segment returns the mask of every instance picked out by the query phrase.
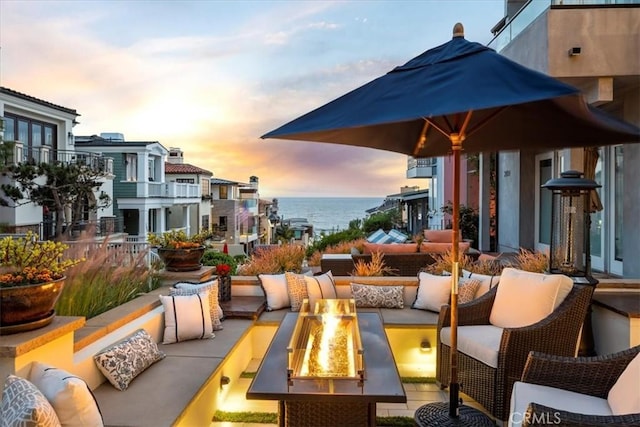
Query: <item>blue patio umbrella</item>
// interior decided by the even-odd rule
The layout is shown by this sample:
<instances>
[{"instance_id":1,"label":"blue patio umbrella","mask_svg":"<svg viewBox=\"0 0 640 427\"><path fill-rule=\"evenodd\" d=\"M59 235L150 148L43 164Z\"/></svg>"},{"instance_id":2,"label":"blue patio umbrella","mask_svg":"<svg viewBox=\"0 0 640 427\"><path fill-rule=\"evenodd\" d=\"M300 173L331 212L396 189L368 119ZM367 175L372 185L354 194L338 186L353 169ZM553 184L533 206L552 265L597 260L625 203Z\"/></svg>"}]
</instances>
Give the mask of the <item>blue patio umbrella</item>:
<instances>
[{"instance_id":1,"label":"blue patio umbrella","mask_svg":"<svg viewBox=\"0 0 640 427\"><path fill-rule=\"evenodd\" d=\"M478 43L465 41L462 24L456 24L452 40L429 50L382 76L262 136L272 138L332 143L380 149L404 154L418 158L444 156L453 153L453 237L452 254L453 270L451 304L451 372L449 417L458 418L457 339L457 293L459 248L460 152L472 153L514 150L543 152L553 149L640 142L640 129L588 105L579 90L554 78L523 66Z\"/></svg>"}]
</instances>

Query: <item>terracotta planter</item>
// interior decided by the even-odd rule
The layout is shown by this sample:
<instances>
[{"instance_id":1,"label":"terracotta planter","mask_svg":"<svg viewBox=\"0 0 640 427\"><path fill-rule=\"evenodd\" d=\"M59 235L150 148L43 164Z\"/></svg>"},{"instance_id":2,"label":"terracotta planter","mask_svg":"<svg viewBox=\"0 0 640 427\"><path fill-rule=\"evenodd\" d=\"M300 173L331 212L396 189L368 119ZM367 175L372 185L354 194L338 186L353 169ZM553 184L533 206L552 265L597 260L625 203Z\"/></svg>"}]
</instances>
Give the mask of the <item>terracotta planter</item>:
<instances>
[{"instance_id":1,"label":"terracotta planter","mask_svg":"<svg viewBox=\"0 0 640 427\"><path fill-rule=\"evenodd\" d=\"M64 287L65 277L48 283L8 287L0 287L0 325L3 334L10 333L21 332L34 329L45 326L50 323L55 315L54 307Z\"/></svg>"},{"instance_id":2,"label":"terracotta planter","mask_svg":"<svg viewBox=\"0 0 640 427\"><path fill-rule=\"evenodd\" d=\"M179 272L199 270L202 266L200 262L205 250L204 245L196 248L180 249L176 249L158 248L158 254L164 263L167 271Z\"/></svg>"}]
</instances>

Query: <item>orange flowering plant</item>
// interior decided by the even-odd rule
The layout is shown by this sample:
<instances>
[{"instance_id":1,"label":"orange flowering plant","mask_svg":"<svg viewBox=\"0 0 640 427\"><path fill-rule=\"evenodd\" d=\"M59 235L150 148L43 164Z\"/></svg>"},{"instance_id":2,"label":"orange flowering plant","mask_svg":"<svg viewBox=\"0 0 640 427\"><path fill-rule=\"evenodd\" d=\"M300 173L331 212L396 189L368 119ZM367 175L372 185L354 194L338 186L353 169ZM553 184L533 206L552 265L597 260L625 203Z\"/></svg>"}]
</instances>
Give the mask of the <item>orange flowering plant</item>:
<instances>
[{"instance_id":1,"label":"orange flowering plant","mask_svg":"<svg viewBox=\"0 0 640 427\"><path fill-rule=\"evenodd\" d=\"M206 239L210 238L212 234L208 231L205 231L189 236L182 230L170 230L172 231L165 232L159 235L150 232L147 236L147 241L153 246L168 249L189 249L201 247Z\"/></svg>"},{"instance_id":2,"label":"orange flowering plant","mask_svg":"<svg viewBox=\"0 0 640 427\"><path fill-rule=\"evenodd\" d=\"M28 232L25 237L15 238L9 236L0 240L0 287L10 287L23 285L45 283L62 278L67 269L80 263L85 259L73 259L64 257L64 253L68 246L59 242L38 240L38 235L32 232Z\"/></svg>"}]
</instances>

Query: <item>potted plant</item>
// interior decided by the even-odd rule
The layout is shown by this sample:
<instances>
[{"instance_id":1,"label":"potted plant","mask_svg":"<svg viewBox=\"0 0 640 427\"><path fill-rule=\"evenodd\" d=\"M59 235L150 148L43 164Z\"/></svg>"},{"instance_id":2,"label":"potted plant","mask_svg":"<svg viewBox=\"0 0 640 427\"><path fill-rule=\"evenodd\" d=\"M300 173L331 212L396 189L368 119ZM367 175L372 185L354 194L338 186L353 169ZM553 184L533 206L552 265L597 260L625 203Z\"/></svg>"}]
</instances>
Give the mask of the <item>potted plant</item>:
<instances>
[{"instance_id":1,"label":"potted plant","mask_svg":"<svg viewBox=\"0 0 640 427\"><path fill-rule=\"evenodd\" d=\"M166 271L171 271L178 272L199 270L202 266L200 262L205 250L204 241L211 236L209 232L203 232L190 236L181 230L173 230L157 235L149 232L147 239L151 245L157 247L158 254L164 263Z\"/></svg>"},{"instance_id":2,"label":"potted plant","mask_svg":"<svg viewBox=\"0 0 640 427\"><path fill-rule=\"evenodd\" d=\"M220 302L231 301L231 279L230 275L231 267L227 264L224 263L216 265L216 273L218 277L218 296Z\"/></svg>"},{"instance_id":3,"label":"potted plant","mask_svg":"<svg viewBox=\"0 0 640 427\"><path fill-rule=\"evenodd\" d=\"M63 288L65 278L64 274L67 269L79 263L84 259L73 259L65 257L64 253L68 246L60 242L48 241L39 241L36 234L30 232L24 237L17 238L7 237L0 240L0 325L3 333L11 333L29 330L44 326L50 323L55 315L54 306Z\"/></svg>"}]
</instances>

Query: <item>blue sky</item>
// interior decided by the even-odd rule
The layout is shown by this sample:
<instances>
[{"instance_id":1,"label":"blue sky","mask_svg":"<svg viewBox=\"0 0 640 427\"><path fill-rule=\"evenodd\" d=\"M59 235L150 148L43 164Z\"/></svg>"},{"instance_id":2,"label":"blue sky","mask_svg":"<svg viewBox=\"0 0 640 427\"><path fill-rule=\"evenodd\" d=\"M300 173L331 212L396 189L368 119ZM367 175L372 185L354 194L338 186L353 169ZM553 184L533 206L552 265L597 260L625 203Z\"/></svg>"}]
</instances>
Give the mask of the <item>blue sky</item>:
<instances>
[{"instance_id":1,"label":"blue sky","mask_svg":"<svg viewBox=\"0 0 640 427\"><path fill-rule=\"evenodd\" d=\"M426 189L426 180L406 180L406 156L376 150L327 144L259 139L263 134L403 64L423 51L449 41L454 23L463 22L467 39L485 44L491 40L490 29L503 17L504 0L348 1L109 1L1 0L0 5L0 85L76 110L81 123L73 129L77 136L119 131L128 140L158 141L166 147L181 147L187 162L212 171L216 177L247 182L250 175L259 176L261 197L294 196L354 196L379 197L398 192L402 185L415 185Z\"/></svg>"}]
</instances>

